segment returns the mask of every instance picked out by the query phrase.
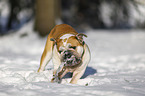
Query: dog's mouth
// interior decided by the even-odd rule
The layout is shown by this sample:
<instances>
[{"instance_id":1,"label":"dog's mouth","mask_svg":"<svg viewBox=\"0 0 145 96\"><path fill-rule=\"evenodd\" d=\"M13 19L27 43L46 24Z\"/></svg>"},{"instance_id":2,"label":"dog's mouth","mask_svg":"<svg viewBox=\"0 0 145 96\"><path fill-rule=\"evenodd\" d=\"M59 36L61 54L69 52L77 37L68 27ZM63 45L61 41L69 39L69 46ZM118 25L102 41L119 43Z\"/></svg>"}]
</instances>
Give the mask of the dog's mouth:
<instances>
[{"instance_id":1,"label":"dog's mouth","mask_svg":"<svg viewBox=\"0 0 145 96\"><path fill-rule=\"evenodd\" d=\"M81 56L80 58L77 54L73 54L75 53L71 51L65 51L63 56L62 57L62 62L64 62L64 66L69 67L74 67L80 65L82 61Z\"/></svg>"},{"instance_id":2,"label":"dog's mouth","mask_svg":"<svg viewBox=\"0 0 145 96\"><path fill-rule=\"evenodd\" d=\"M56 82L60 83L61 81L62 76L61 78L61 76L66 72L67 68L70 69L74 69L82 64L82 60L80 56L78 55L79 54L71 50L69 50L67 51L62 52L61 64L57 70L56 73L53 78L51 82Z\"/></svg>"}]
</instances>

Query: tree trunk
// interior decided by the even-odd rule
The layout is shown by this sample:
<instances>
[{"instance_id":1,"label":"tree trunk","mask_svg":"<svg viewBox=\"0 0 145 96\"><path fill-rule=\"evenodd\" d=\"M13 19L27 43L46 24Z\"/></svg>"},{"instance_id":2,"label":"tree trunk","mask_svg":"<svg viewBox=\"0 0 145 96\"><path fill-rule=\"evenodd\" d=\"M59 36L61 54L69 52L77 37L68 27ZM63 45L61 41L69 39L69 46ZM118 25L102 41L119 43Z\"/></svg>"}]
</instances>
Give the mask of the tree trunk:
<instances>
[{"instance_id":1,"label":"tree trunk","mask_svg":"<svg viewBox=\"0 0 145 96\"><path fill-rule=\"evenodd\" d=\"M50 31L55 25L55 17L56 19L55 12L55 1L57 0L37 0L36 3L36 10L35 25L35 30L39 32L40 34L40 35L44 36L48 34Z\"/></svg>"}]
</instances>

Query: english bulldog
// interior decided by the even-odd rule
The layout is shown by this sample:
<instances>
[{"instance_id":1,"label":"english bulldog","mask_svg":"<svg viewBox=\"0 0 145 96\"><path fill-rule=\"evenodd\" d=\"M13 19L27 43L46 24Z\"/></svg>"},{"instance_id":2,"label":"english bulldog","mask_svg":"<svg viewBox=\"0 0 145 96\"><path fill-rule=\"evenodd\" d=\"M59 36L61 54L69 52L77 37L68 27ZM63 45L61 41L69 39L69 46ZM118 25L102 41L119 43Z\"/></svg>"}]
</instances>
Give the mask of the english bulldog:
<instances>
[{"instance_id":1,"label":"english bulldog","mask_svg":"<svg viewBox=\"0 0 145 96\"><path fill-rule=\"evenodd\" d=\"M69 72L73 72L72 78L70 82L70 83L74 84L78 83L77 82L82 76L83 75L90 60L90 51L88 46L84 41L82 36L87 37L85 34L79 33L75 31L72 27L66 24L59 24L61 25L56 25L51 31L48 36L44 51L43 52L40 63L40 68L39 66L38 72L43 72L48 62L52 59L53 64L54 66L53 77L51 81L52 82L60 82L62 78L65 74Z\"/></svg>"}]
</instances>

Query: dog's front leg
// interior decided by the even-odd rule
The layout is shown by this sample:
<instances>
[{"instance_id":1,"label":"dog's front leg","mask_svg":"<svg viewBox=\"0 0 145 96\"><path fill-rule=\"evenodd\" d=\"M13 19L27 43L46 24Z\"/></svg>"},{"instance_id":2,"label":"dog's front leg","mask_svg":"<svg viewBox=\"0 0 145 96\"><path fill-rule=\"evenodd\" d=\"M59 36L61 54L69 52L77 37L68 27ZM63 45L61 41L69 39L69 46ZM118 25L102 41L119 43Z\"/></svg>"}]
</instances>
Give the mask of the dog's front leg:
<instances>
[{"instance_id":1,"label":"dog's front leg","mask_svg":"<svg viewBox=\"0 0 145 96\"><path fill-rule=\"evenodd\" d=\"M63 65L62 63L57 70L51 81L52 83L55 82L61 83L62 78L68 71L67 70Z\"/></svg>"},{"instance_id":2,"label":"dog's front leg","mask_svg":"<svg viewBox=\"0 0 145 96\"><path fill-rule=\"evenodd\" d=\"M54 72L53 70L53 75L55 75L57 70L59 67L61 63L60 56L60 55L57 50L56 45L54 45L53 54L52 60L53 62Z\"/></svg>"},{"instance_id":3,"label":"dog's front leg","mask_svg":"<svg viewBox=\"0 0 145 96\"><path fill-rule=\"evenodd\" d=\"M82 65L76 69L73 73L72 79L71 79L70 83L75 84L76 84L79 79L81 78L85 71L88 64L90 60L90 52L88 47L85 43L84 47L85 51L84 50L84 54L82 58Z\"/></svg>"},{"instance_id":4,"label":"dog's front leg","mask_svg":"<svg viewBox=\"0 0 145 96\"><path fill-rule=\"evenodd\" d=\"M66 71L64 69L64 63L61 63L60 55L57 50L56 45L54 45L53 53L52 62L53 60L54 69L53 73L53 77L51 81L52 82L56 82L60 83L61 82L61 78L66 74Z\"/></svg>"},{"instance_id":5,"label":"dog's front leg","mask_svg":"<svg viewBox=\"0 0 145 96\"><path fill-rule=\"evenodd\" d=\"M70 83L75 84L77 84L77 81L81 78L84 73L86 68L82 69L84 70L77 70L73 72L73 75L71 80Z\"/></svg>"}]
</instances>

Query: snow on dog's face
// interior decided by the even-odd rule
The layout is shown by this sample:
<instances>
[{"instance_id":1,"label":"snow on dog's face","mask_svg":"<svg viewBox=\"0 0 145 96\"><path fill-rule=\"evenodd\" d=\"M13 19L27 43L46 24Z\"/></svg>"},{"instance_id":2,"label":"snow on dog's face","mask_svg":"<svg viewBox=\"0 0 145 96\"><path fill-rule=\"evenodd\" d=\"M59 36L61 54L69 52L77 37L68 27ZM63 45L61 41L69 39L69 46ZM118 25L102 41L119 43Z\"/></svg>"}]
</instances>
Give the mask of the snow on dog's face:
<instances>
[{"instance_id":1,"label":"snow on dog's face","mask_svg":"<svg viewBox=\"0 0 145 96\"><path fill-rule=\"evenodd\" d=\"M81 58L83 54L84 51L83 44L84 43L81 36L81 39L77 38L77 36L72 34L66 34L62 36L58 39L57 39L56 43L57 45L57 49L62 63L63 61L65 64L65 66L69 67L73 67L79 64L81 64L82 60ZM81 41L83 42L80 42Z\"/></svg>"},{"instance_id":2,"label":"snow on dog's face","mask_svg":"<svg viewBox=\"0 0 145 96\"><path fill-rule=\"evenodd\" d=\"M64 64L65 67L70 67L73 68L71 67L76 67L80 65L81 65L82 61L81 57L77 56L79 55L75 53L77 52L71 50L67 50L66 52L65 50L62 56L61 60Z\"/></svg>"}]
</instances>

